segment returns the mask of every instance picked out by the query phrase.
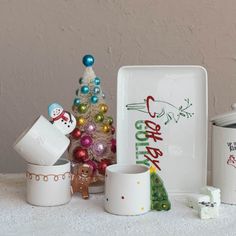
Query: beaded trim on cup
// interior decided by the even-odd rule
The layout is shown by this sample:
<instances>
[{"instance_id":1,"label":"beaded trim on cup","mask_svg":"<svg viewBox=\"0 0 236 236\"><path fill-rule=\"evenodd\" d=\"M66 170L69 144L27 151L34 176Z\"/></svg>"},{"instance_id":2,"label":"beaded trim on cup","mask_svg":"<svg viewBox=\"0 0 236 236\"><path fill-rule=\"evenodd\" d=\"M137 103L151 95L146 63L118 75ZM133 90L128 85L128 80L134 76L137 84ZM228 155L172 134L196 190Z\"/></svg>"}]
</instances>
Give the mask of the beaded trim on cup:
<instances>
[{"instance_id":1,"label":"beaded trim on cup","mask_svg":"<svg viewBox=\"0 0 236 236\"><path fill-rule=\"evenodd\" d=\"M66 176L71 179L71 174L70 172L66 172L62 174L54 175L56 174L50 174L46 175L40 174L31 173L27 171L26 174L26 178L28 178L30 180L34 179L32 178L34 177L36 181L38 181L42 180L46 182L48 181L51 176L52 178L56 183L60 178L62 178L60 179L65 180Z\"/></svg>"}]
</instances>

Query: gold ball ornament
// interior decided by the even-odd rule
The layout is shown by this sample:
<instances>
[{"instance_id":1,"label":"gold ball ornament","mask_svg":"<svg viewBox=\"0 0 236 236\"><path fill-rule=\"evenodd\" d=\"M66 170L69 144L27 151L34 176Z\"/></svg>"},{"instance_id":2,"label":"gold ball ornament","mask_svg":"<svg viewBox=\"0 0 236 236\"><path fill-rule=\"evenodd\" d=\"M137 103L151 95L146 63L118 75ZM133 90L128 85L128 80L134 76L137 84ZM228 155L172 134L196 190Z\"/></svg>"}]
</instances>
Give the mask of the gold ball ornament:
<instances>
[{"instance_id":1,"label":"gold ball ornament","mask_svg":"<svg viewBox=\"0 0 236 236\"><path fill-rule=\"evenodd\" d=\"M109 125L105 124L102 126L102 130L104 133L108 133L110 130L111 129Z\"/></svg>"},{"instance_id":2,"label":"gold ball ornament","mask_svg":"<svg viewBox=\"0 0 236 236\"><path fill-rule=\"evenodd\" d=\"M108 106L105 104L100 104L99 107L99 111L103 113L106 113L108 110Z\"/></svg>"},{"instance_id":3,"label":"gold ball ornament","mask_svg":"<svg viewBox=\"0 0 236 236\"><path fill-rule=\"evenodd\" d=\"M86 119L83 117L81 116L77 118L77 126L81 126L85 124L86 123Z\"/></svg>"},{"instance_id":4,"label":"gold ball ornament","mask_svg":"<svg viewBox=\"0 0 236 236\"><path fill-rule=\"evenodd\" d=\"M99 113L97 114L96 114L94 118L96 123L102 122L104 119L104 118L103 114Z\"/></svg>"}]
</instances>

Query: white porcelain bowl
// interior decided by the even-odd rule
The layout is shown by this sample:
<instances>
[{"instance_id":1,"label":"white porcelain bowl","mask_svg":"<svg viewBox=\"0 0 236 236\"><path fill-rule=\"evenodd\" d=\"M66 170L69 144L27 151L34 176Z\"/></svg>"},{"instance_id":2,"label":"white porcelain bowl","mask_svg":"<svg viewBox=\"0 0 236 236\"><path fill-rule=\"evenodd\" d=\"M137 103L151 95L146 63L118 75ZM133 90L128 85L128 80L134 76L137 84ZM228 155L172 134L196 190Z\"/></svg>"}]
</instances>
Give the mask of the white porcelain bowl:
<instances>
[{"instance_id":1,"label":"white porcelain bowl","mask_svg":"<svg viewBox=\"0 0 236 236\"><path fill-rule=\"evenodd\" d=\"M26 179L27 177L26 194L26 198L27 202L33 205L42 206L52 206L61 205L66 203L70 201L71 197L71 182L70 165L70 161L64 159L60 159L52 166L42 166L30 164L27 164Z\"/></svg>"}]
</instances>

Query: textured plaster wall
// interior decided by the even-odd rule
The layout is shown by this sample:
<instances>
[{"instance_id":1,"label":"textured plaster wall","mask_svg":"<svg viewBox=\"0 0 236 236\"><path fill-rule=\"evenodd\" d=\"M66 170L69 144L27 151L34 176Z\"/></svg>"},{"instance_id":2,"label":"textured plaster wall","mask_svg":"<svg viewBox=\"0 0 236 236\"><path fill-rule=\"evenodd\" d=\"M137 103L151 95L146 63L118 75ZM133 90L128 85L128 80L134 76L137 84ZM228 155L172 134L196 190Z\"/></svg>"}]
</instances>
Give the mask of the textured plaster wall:
<instances>
[{"instance_id":1,"label":"textured plaster wall","mask_svg":"<svg viewBox=\"0 0 236 236\"><path fill-rule=\"evenodd\" d=\"M24 161L12 150L11 146L17 136L40 114L47 115L47 104L53 101L59 101L68 109L70 109L77 84L77 79L83 72L81 57L86 53L92 53L96 58L95 68L97 75L103 78L102 85L107 97L112 115L116 116L116 77L119 67L123 65L142 64L198 64L206 67L209 74L209 117L227 111L231 103L235 101L236 79L236 3L232 0L223 1L219 0L180 0L176 1L168 0L145 1L137 0L89 0L0 0L0 143L0 172L19 172L24 170ZM211 165L209 157L209 170Z\"/></svg>"}]
</instances>

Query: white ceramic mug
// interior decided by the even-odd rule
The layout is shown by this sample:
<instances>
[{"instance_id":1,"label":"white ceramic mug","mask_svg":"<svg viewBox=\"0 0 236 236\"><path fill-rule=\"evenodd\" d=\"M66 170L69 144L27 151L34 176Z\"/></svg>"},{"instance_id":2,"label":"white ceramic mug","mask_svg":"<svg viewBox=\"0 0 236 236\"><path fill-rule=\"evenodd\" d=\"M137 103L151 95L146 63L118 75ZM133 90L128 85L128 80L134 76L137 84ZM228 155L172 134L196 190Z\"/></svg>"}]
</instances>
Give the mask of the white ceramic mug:
<instances>
[{"instance_id":1,"label":"white ceramic mug","mask_svg":"<svg viewBox=\"0 0 236 236\"><path fill-rule=\"evenodd\" d=\"M52 166L42 166L30 164L27 164L27 169L26 176L27 180L26 189L26 198L27 202L33 205L40 206L52 206L61 205L66 203L70 201L71 197L71 182L70 165L70 161L64 159L60 159Z\"/></svg>"},{"instance_id":2,"label":"white ceramic mug","mask_svg":"<svg viewBox=\"0 0 236 236\"><path fill-rule=\"evenodd\" d=\"M45 118L41 115L33 124L33 125L24 131L18 138L13 146L16 151L28 162L33 164L49 166L54 164L61 156L65 151L69 145L70 141L69 139L54 126Z\"/></svg>"},{"instance_id":3,"label":"white ceramic mug","mask_svg":"<svg viewBox=\"0 0 236 236\"><path fill-rule=\"evenodd\" d=\"M221 190L221 200L223 203L236 204L236 127L221 127L213 124L212 137L212 157L213 185Z\"/></svg>"},{"instance_id":4,"label":"white ceramic mug","mask_svg":"<svg viewBox=\"0 0 236 236\"><path fill-rule=\"evenodd\" d=\"M148 167L140 165L126 165L117 164L106 167L105 184L105 210L110 213L120 215L136 215L143 214L149 211L151 207L150 188L150 171Z\"/></svg>"}]
</instances>

